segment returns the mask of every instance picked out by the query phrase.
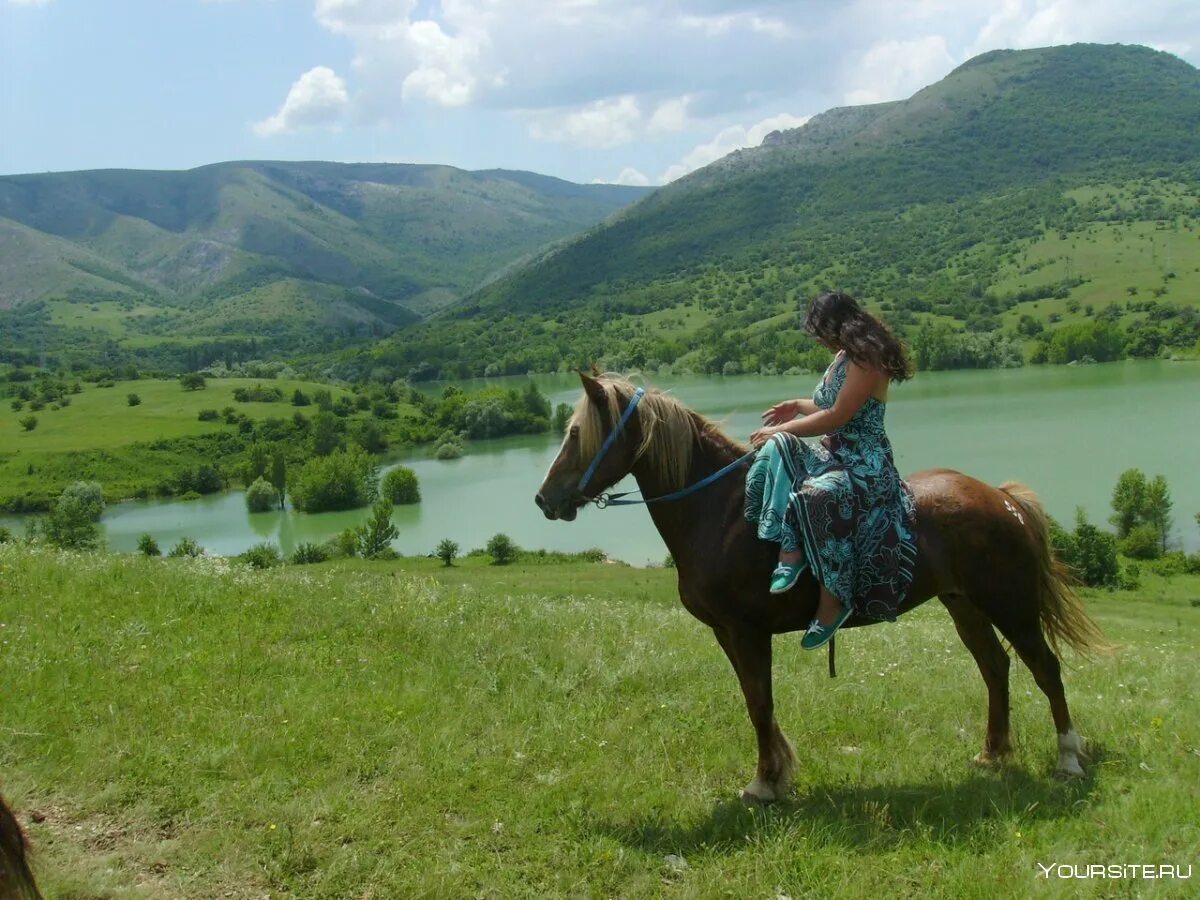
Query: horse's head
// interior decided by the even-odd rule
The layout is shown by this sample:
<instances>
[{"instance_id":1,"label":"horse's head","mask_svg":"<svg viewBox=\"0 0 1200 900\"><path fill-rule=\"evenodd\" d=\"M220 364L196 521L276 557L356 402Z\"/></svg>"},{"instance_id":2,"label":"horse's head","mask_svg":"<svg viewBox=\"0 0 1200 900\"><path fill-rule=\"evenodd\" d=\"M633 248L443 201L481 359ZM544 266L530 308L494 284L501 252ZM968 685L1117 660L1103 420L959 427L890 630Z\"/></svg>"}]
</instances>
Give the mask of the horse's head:
<instances>
[{"instance_id":1,"label":"horse's head","mask_svg":"<svg viewBox=\"0 0 1200 900\"><path fill-rule=\"evenodd\" d=\"M582 507L628 474L645 448L644 434L637 410L626 416L635 394L627 383L593 377L579 372L584 391L567 426L562 445L535 497L535 502L548 519L573 520ZM607 443L614 430L618 431L611 443Z\"/></svg>"}]
</instances>

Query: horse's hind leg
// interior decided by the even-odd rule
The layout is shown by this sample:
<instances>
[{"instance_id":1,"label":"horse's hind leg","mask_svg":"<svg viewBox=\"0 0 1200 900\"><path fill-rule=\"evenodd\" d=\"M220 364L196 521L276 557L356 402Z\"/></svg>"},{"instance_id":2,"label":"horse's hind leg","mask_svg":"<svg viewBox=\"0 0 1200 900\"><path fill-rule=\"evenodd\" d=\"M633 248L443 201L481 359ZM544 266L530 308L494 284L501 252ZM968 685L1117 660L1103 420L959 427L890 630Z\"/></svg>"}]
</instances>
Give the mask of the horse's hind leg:
<instances>
[{"instance_id":1,"label":"horse's hind leg","mask_svg":"<svg viewBox=\"0 0 1200 900\"><path fill-rule=\"evenodd\" d=\"M733 666L743 692L748 712L756 733L758 749L758 764L755 778L742 792L743 800L755 803L768 803L782 798L788 790L795 763L794 750L774 719L771 666L771 635L767 632L736 627L728 628L714 627L714 634Z\"/></svg>"},{"instance_id":2,"label":"horse's hind leg","mask_svg":"<svg viewBox=\"0 0 1200 900\"><path fill-rule=\"evenodd\" d=\"M988 691L988 708L987 727L983 749L973 761L984 766L1002 762L1012 751L1010 736L1009 675L1010 661L989 620L981 611L970 604L961 595L947 595L939 598L948 610L961 639L976 661Z\"/></svg>"},{"instance_id":3,"label":"horse's hind leg","mask_svg":"<svg viewBox=\"0 0 1200 900\"><path fill-rule=\"evenodd\" d=\"M995 615L993 622L1029 669L1039 687L1048 698L1058 739L1058 758L1056 774L1062 776L1081 776L1085 774L1080 761L1083 750L1082 740L1073 728L1062 681L1060 661L1048 645L1042 630L1037 611L1032 602L1024 605L1010 603L1002 607L1005 612ZM1036 597L1035 591L1031 589L1029 593L1013 595Z\"/></svg>"}]
</instances>

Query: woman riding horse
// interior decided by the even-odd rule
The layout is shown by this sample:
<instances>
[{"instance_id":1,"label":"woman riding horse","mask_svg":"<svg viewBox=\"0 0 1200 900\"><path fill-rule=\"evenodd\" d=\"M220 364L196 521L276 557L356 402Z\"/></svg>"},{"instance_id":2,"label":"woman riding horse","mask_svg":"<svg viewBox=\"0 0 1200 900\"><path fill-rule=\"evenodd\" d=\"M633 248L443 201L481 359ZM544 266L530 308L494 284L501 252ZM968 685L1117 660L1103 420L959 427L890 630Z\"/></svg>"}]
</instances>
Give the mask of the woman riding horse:
<instances>
[{"instance_id":1,"label":"woman riding horse","mask_svg":"<svg viewBox=\"0 0 1200 900\"><path fill-rule=\"evenodd\" d=\"M784 594L794 586L807 564L821 586L817 613L801 642L806 650L824 645L853 612L870 619L892 621L911 581L916 552L913 528L914 508L911 492L898 476L883 423L889 383L911 378L911 368L901 343L847 293L819 294L808 310L804 328L836 355L811 397L780 402L763 414L764 425L751 435L751 444L761 449L747 476L745 516L756 525L758 537L780 545L779 561L771 580L770 593ZM800 438L825 435L819 444L808 444Z\"/></svg>"}]
</instances>

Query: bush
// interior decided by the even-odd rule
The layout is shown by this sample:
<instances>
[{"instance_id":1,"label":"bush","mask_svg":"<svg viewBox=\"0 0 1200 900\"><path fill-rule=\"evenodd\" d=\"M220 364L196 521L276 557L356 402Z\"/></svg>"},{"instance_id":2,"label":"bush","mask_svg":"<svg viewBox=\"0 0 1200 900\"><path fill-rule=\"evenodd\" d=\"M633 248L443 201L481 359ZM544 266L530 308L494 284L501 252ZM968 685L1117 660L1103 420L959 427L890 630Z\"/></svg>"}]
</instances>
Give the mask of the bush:
<instances>
[{"instance_id":1,"label":"bush","mask_svg":"<svg viewBox=\"0 0 1200 900\"><path fill-rule=\"evenodd\" d=\"M249 512L254 513L266 512L277 508L279 499L278 493L274 486L260 475L248 487L245 494L245 501Z\"/></svg>"},{"instance_id":2,"label":"bush","mask_svg":"<svg viewBox=\"0 0 1200 900\"><path fill-rule=\"evenodd\" d=\"M464 453L464 445L463 438L453 430L446 430L435 440L433 453L436 459L443 460L460 458Z\"/></svg>"},{"instance_id":3,"label":"bush","mask_svg":"<svg viewBox=\"0 0 1200 900\"><path fill-rule=\"evenodd\" d=\"M460 548L457 543L449 539L443 539L438 545L435 552L436 557L441 559L446 567L452 566L454 560L458 555Z\"/></svg>"},{"instance_id":4,"label":"bush","mask_svg":"<svg viewBox=\"0 0 1200 900\"><path fill-rule=\"evenodd\" d=\"M94 549L100 544L100 530L97 523L104 508L103 491L98 483L77 482L65 488L55 502L42 527L42 532L46 540L54 546L64 549Z\"/></svg>"},{"instance_id":5,"label":"bush","mask_svg":"<svg viewBox=\"0 0 1200 900\"><path fill-rule=\"evenodd\" d=\"M0 525L0 544L8 543L14 540L14 536L10 529Z\"/></svg>"},{"instance_id":6,"label":"bush","mask_svg":"<svg viewBox=\"0 0 1200 900\"><path fill-rule=\"evenodd\" d=\"M421 498L419 484L415 473L412 469L400 466L389 471L384 477L382 484L382 495L395 504L411 504L420 502Z\"/></svg>"},{"instance_id":7,"label":"bush","mask_svg":"<svg viewBox=\"0 0 1200 900\"><path fill-rule=\"evenodd\" d=\"M1132 528L1124 539L1119 542L1119 548L1121 553L1133 559L1146 560L1156 559L1162 555L1161 538L1158 529L1151 525L1139 525Z\"/></svg>"},{"instance_id":8,"label":"bush","mask_svg":"<svg viewBox=\"0 0 1200 900\"><path fill-rule=\"evenodd\" d=\"M176 558L189 557L194 558L203 555L203 548L193 539L189 537L182 537L168 553L167 556L171 558Z\"/></svg>"},{"instance_id":9,"label":"bush","mask_svg":"<svg viewBox=\"0 0 1200 900\"><path fill-rule=\"evenodd\" d=\"M129 393L127 396L127 403L131 408L141 404L141 397L136 393Z\"/></svg>"},{"instance_id":10,"label":"bush","mask_svg":"<svg viewBox=\"0 0 1200 900\"><path fill-rule=\"evenodd\" d=\"M201 421L215 421L220 417L216 409L205 409L198 412L198 419Z\"/></svg>"},{"instance_id":11,"label":"bush","mask_svg":"<svg viewBox=\"0 0 1200 900\"><path fill-rule=\"evenodd\" d=\"M1119 569L1116 538L1112 534L1102 531L1088 522L1081 507L1076 512L1076 528L1073 534L1063 529L1051 519L1051 536L1056 554L1062 562L1071 568L1076 578L1086 586L1113 588L1117 586Z\"/></svg>"},{"instance_id":12,"label":"bush","mask_svg":"<svg viewBox=\"0 0 1200 900\"><path fill-rule=\"evenodd\" d=\"M139 538L137 547L139 552L148 557L154 557L161 556L161 551L155 539L148 533L143 533Z\"/></svg>"},{"instance_id":13,"label":"bush","mask_svg":"<svg viewBox=\"0 0 1200 900\"><path fill-rule=\"evenodd\" d=\"M293 564L313 564L327 561L331 554L330 549L325 545L304 542L297 546L290 559Z\"/></svg>"},{"instance_id":14,"label":"bush","mask_svg":"<svg viewBox=\"0 0 1200 900\"><path fill-rule=\"evenodd\" d=\"M300 388L296 388L292 396L291 404L298 407L307 406L311 404L310 398L302 392Z\"/></svg>"},{"instance_id":15,"label":"bush","mask_svg":"<svg viewBox=\"0 0 1200 900\"><path fill-rule=\"evenodd\" d=\"M398 535L398 531L391 521L393 504L384 496L374 504L370 518L358 531L357 552L362 558L386 558L395 556L390 544Z\"/></svg>"},{"instance_id":16,"label":"bush","mask_svg":"<svg viewBox=\"0 0 1200 900\"><path fill-rule=\"evenodd\" d=\"M19 423L24 431L29 432L33 430L37 427L38 421L37 417L33 415L29 415L20 419Z\"/></svg>"},{"instance_id":17,"label":"bush","mask_svg":"<svg viewBox=\"0 0 1200 900\"><path fill-rule=\"evenodd\" d=\"M330 548L331 556L341 558L354 557L358 555L359 539L359 529L351 528L343 531L326 542L326 546Z\"/></svg>"},{"instance_id":18,"label":"bush","mask_svg":"<svg viewBox=\"0 0 1200 900\"><path fill-rule=\"evenodd\" d=\"M206 388L206 381L204 376L197 372L192 372L184 374L180 378L180 384L184 390L192 391Z\"/></svg>"},{"instance_id":19,"label":"bush","mask_svg":"<svg viewBox=\"0 0 1200 900\"><path fill-rule=\"evenodd\" d=\"M486 546L486 552L491 556L493 565L506 565L517 559L518 549L508 536L502 533L498 533L489 540Z\"/></svg>"},{"instance_id":20,"label":"bush","mask_svg":"<svg viewBox=\"0 0 1200 900\"><path fill-rule=\"evenodd\" d=\"M368 455L359 447L351 446L345 450L310 459L299 471L291 488L292 503L297 509L306 512L316 512L357 508L365 506L373 502L377 494L376 469Z\"/></svg>"},{"instance_id":21,"label":"bush","mask_svg":"<svg viewBox=\"0 0 1200 900\"><path fill-rule=\"evenodd\" d=\"M282 558L280 552L276 546L268 541L252 546L237 557L240 561L245 562L253 568L260 569L270 568L282 564Z\"/></svg>"}]
</instances>

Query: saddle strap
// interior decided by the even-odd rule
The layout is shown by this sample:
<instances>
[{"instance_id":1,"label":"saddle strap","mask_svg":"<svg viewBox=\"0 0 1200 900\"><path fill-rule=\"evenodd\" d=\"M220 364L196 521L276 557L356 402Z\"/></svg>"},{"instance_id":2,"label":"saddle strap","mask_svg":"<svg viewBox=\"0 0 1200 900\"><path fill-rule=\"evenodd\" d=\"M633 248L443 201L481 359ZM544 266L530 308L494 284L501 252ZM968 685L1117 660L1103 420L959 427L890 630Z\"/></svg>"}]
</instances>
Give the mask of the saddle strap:
<instances>
[{"instance_id":1,"label":"saddle strap","mask_svg":"<svg viewBox=\"0 0 1200 900\"><path fill-rule=\"evenodd\" d=\"M828 673L830 678L836 678L836 673L835 650L836 634L829 639L828 646Z\"/></svg>"}]
</instances>

